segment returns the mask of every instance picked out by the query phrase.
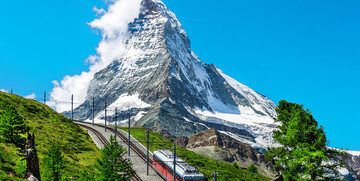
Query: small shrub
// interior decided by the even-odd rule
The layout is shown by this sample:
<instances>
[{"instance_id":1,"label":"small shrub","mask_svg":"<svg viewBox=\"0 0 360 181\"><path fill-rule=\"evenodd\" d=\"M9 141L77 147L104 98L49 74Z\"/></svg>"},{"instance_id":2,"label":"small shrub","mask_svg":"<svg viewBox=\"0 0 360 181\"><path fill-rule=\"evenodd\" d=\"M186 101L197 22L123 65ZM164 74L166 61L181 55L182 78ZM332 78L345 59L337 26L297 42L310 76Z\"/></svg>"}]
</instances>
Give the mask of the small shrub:
<instances>
[{"instance_id":1,"label":"small shrub","mask_svg":"<svg viewBox=\"0 0 360 181\"><path fill-rule=\"evenodd\" d=\"M16 163L15 172L18 176L22 176L26 174L27 169L26 160L17 159Z\"/></svg>"},{"instance_id":2,"label":"small shrub","mask_svg":"<svg viewBox=\"0 0 360 181\"><path fill-rule=\"evenodd\" d=\"M235 161L233 164L234 168L239 169L239 167L237 163Z\"/></svg>"},{"instance_id":3,"label":"small shrub","mask_svg":"<svg viewBox=\"0 0 360 181\"><path fill-rule=\"evenodd\" d=\"M81 171L80 175L78 179L78 181L91 181L95 180L94 176L92 176L86 169L85 171Z\"/></svg>"},{"instance_id":4,"label":"small shrub","mask_svg":"<svg viewBox=\"0 0 360 181\"><path fill-rule=\"evenodd\" d=\"M5 148L0 147L0 162L5 162L3 161L7 160L7 154L5 150L3 149Z\"/></svg>"},{"instance_id":5,"label":"small shrub","mask_svg":"<svg viewBox=\"0 0 360 181\"><path fill-rule=\"evenodd\" d=\"M254 164L251 164L248 168L247 170L252 173L258 173L257 169Z\"/></svg>"},{"instance_id":6,"label":"small shrub","mask_svg":"<svg viewBox=\"0 0 360 181\"><path fill-rule=\"evenodd\" d=\"M12 178L2 170L0 170L0 180L12 180Z\"/></svg>"}]
</instances>

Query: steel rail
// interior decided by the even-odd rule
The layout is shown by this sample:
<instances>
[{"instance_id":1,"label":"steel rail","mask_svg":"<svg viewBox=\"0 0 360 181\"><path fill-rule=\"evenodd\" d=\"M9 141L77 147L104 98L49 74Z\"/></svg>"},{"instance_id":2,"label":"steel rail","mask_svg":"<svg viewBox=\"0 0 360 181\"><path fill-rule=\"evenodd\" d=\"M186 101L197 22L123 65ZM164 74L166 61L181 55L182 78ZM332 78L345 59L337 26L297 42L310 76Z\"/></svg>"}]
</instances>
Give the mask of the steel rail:
<instances>
[{"instance_id":1,"label":"steel rail","mask_svg":"<svg viewBox=\"0 0 360 181\"><path fill-rule=\"evenodd\" d=\"M132 142L130 142L130 148L146 163L147 159L147 155L142 151ZM149 157L149 161L148 165L164 180L167 181L166 177L162 174L156 169L152 166L153 161L151 157ZM128 145L128 138L124 135L119 132L117 132L117 136L120 137L121 140ZM91 125L93 123L90 123L74 120L75 123L82 123L87 124ZM115 133L115 129L111 127L107 127L107 129L114 133ZM103 125L95 124L93 125L98 126L104 128L106 127ZM84 124L80 124L82 125Z\"/></svg>"},{"instance_id":2,"label":"steel rail","mask_svg":"<svg viewBox=\"0 0 360 181\"><path fill-rule=\"evenodd\" d=\"M106 145L110 145L110 142L98 131L89 126L81 124L77 124L80 126L88 130L89 130L95 134L99 139L102 144ZM134 181L142 181L142 180L136 172L134 176L135 177L130 178ZM124 161L124 159L122 158L119 159L122 161Z\"/></svg>"}]
</instances>

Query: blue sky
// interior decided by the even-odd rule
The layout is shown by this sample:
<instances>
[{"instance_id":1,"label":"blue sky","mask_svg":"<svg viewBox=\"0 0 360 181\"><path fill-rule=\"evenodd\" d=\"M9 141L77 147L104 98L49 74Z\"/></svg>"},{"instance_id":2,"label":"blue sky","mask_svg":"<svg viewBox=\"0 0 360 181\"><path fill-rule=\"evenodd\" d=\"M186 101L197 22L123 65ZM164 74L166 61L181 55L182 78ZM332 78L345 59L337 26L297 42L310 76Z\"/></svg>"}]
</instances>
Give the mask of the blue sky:
<instances>
[{"instance_id":1,"label":"blue sky","mask_svg":"<svg viewBox=\"0 0 360 181\"><path fill-rule=\"evenodd\" d=\"M215 64L227 74L277 103L281 99L301 104L310 109L317 121L324 126L331 146L360 150L360 110L360 43L359 1L337 1L333 0L315 1L295 1L225 0L221 1L209 0L184 0L180 1L170 0L162 1L176 14L191 39L193 49L203 62ZM0 89L14 89L14 93L25 96L35 92L37 97L42 97L43 91L50 92L53 87L52 80L62 80L64 76L78 74L88 69L88 64L84 62L88 56L96 53L96 47L102 38L87 23L95 19L97 14L92 10L94 6L100 8L105 6L101 0L19 0L15 1L1 1L0 20L1 24L0 57Z\"/></svg>"}]
</instances>

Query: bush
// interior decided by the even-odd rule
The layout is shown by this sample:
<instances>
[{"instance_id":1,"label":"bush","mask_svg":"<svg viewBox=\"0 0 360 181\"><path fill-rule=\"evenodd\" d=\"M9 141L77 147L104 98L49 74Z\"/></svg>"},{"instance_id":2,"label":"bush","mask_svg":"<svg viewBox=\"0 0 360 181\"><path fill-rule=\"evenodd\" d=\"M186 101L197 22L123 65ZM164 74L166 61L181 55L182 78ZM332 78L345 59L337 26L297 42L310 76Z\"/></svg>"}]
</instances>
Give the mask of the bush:
<instances>
[{"instance_id":1,"label":"bush","mask_svg":"<svg viewBox=\"0 0 360 181\"><path fill-rule=\"evenodd\" d=\"M247 170L252 173L258 173L257 169L254 164L251 164L248 168Z\"/></svg>"},{"instance_id":2,"label":"bush","mask_svg":"<svg viewBox=\"0 0 360 181\"><path fill-rule=\"evenodd\" d=\"M234 168L239 169L239 167L237 163L235 161L233 164Z\"/></svg>"},{"instance_id":3,"label":"bush","mask_svg":"<svg viewBox=\"0 0 360 181\"><path fill-rule=\"evenodd\" d=\"M0 147L0 163L5 161L6 159L7 161L7 154L4 149L5 148Z\"/></svg>"},{"instance_id":4,"label":"bush","mask_svg":"<svg viewBox=\"0 0 360 181\"><path fill-rule=\"evenodd\" d=\"M22 176L26 174L27 169L26 160L17 159L16 163L15 172L18 176Z\"/></svg>"},{"instance_id":5,"label":"bush","mask_svg":"<svg viewBox=\"0 0 360 181\"><path fill-rule=\"evenodd\" d=\"M85 171L81 171L80 175L78 179L78 181L92 181L97 180L93 177L95 176L92 176L86 169Z\"/></svg>"}]
</instances>

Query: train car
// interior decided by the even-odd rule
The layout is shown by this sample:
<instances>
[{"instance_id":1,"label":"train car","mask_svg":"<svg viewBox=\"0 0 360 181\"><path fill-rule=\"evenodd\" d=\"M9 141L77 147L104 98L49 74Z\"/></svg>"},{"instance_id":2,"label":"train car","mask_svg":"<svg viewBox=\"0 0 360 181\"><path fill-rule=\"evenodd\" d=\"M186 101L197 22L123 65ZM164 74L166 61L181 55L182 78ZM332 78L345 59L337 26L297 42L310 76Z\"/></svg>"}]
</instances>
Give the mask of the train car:
<instances>
[{"instance_id":1,"label":"train car","mask_svg":"<svg viewBox=\"0 0 360 181\"><path fill-rule=\"evenodd\" d=\"M159 150L154 152L153 157L153 167L155 168L170 181L173 181L174 154L171 151L167 150ZM199 172L192 166L185 162L181 159L177 157L176 158L176 164L175 168L176 176L176 181L205 181L205 179L204 175Z\"/></svg>"}]
</instances>

